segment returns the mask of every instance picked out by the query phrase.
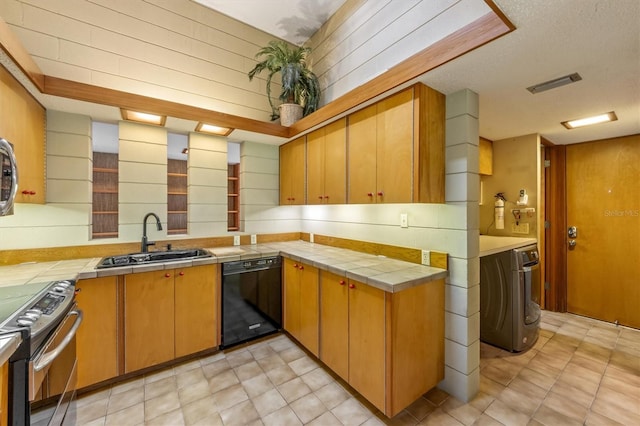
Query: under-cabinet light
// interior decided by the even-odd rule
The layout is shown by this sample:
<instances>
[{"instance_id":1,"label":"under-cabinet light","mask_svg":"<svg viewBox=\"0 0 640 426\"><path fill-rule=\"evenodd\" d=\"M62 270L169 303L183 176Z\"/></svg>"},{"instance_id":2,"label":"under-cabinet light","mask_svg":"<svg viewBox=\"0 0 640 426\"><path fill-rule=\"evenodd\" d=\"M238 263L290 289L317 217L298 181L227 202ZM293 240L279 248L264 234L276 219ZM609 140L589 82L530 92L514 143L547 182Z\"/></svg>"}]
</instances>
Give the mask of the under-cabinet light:
<instances>
[{"instance_id":1,"label":"under-cabinet light","mask_svg":"<svg viewBox=\"0 0 640 426\"><path fill-rule=\"evenodd\" d=\"M578 119L569 121L561 122L562 125L568 129L572 129L580 127L612 121L616 121L617 119L616 113L612 111L607 113L601 114L595 116Z\"/></svg>"},{"instance_id":2,"label":"under-cabinet light","mask_svg":"<svg viewBox=\"0 0 640 426\"><path fill-rule=\"evenodd\" d=\"M162 126L164 126L166 121L166 116L154 114L135 111L120 108L121 114L123 119L130 121L141 122L147 124L152 124Z\"/></svg>"},{"instance_id":3,"label":"under-cabinet light","mask_svg":"<svg viewBox=\"0 0 640 426\"><path fill-rule=\"evenodd\" d=\"M195 130L197 132L207 133L219 135L223 136L227 136L234 130L230 128L217 126L200 122L199 122Z\"/></svg>"}]
</instances>

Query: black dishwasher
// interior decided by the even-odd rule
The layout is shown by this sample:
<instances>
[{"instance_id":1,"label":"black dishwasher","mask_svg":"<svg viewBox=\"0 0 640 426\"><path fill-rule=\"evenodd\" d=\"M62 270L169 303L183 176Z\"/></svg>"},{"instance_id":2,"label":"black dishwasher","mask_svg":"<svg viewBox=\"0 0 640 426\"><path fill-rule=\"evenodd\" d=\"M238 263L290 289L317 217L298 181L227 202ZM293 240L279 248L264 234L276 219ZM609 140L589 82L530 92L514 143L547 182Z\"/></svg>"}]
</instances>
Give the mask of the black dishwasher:
<instances>
[{"instance_id":1,"label":"black dishwasher","mask_svg":"<svg viewBox=\"0 0 640 426\"><path fill-rule=\"evenodd\" d=\"M222 263L222 327L221 348L227 348L278 331L281 327L282 319L281 256Z\"/></svg>"}]
</instances>

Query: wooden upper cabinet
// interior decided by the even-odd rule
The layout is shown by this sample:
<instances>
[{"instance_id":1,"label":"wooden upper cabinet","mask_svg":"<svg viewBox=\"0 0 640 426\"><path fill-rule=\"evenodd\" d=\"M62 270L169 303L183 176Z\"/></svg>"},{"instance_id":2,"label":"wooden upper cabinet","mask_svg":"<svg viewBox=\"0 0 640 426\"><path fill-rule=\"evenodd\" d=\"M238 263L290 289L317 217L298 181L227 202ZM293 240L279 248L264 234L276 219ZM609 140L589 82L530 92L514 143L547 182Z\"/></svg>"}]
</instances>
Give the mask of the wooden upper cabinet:
<instances>
[{"instance_id":1,"label":"wooden upper cabinet","mask_svg":"<svg viewBox=\"0 0 640 426\"><path fill-rule=\"evenodd\" d=\"M346 117L310 133L307 137L306 161L307 169L307 204L346 204Z\"/></svg>"},{"instance_id":2,"label":"wooden upper cabinet","mask_svg":"<svg viewBox=\"0 0 640 426\"><path fill-rule=\"evenodd\" d=\"M305 145L306 137L301 137L281 146L280 147L280 205L298 205L305 204Z\"/></svg>"},{"instance_id":3,"label":"wooden upper cabinet","mask_svg":"<svg viewBox=\"0 0 640 426\"><path fill-rule=\"evenodd\" d=\"M376 166L377 162L376 123L377 106L373 105L351 114L348 118L348 202L356 204L376 203Z\"/></svg>"},{"instance_id":4,"label":"wooden upper cabinet","mask_svg":"<svg viewBox=\"0 0 640 426\"><path fill-rule=\"evenodd\" d=\"M19 189L16 198L16 202L45 204L45 110L27 91L4 67L0 66L0 136L13 144L18 165L19 181Z\"/></svg>"},{"instance_id":5,"label":"wooden upper cabinet","mask_svg":"<svg viewBox=\"0 0 640 426\"><path fill-rule=\"evenodd\" d=\"M479 142L479 173L483 175L492 175L493 171L493 150L492 141L484 138L480 137Z\"/></svg>"},{"instance_id":6,"label":"wooden upper cabinet","mask_svg":"<svg viewBox=\"0 0 640 426\"><path fill-rule=\"evenodd\" d=\"M377 106L376 127L376 148L377 156L376 179L376 196L377 202L395 203L408 203L412 201L412 184L413 166L412 162L413 150L413 90L406 90L379 102Z\"/></svg>"},{"instance_id":7,"label":"wooden upper cabinet","mask_svg":"<svg viewBox=\"0 0 640 426\"><path fill-rule=\"evenodd\" d=\"M418 202L439 203L444 202L444 139L445 97L440 93L422 84L418 84L348 116L348 202L353 204L372 203L405 203Z\"/></svg>"}]
</instances>

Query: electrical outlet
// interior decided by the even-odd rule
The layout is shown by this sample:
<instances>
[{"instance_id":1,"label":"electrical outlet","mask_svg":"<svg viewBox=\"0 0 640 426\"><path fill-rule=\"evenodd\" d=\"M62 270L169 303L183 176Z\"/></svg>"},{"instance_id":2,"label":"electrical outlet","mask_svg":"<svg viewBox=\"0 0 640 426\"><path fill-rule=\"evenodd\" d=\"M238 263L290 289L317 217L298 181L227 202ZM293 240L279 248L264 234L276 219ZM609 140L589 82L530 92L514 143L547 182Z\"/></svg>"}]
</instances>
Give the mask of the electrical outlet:
<instances>
[{"instance_id":1,"label":"electrical outlet","mask_svg":"<svg viewBox=\"0 0 640 426\"><path fill-rule=\"evenodd\" d=\"M430 251L428 250L422 250L422 259L421 261L422 265L430 266Z\"/></svg>"},{"instance_id":2,"label":"electrical outlet","mask_svg":"<svg viewBox=\"0 0 640 426\"><path fill-rule=\"evenodd\" d=\"M400 216L400 226L403 228L408 228L408 215L405 213L401 213Z\"/></svg>"},{"instance_id":3,"label":"electrical outlet","mask_svg":"<svg viewBox=\"0 0 640 426\"><path fill-rule=\"evenodd\" d=\"M235 235L233 238L233 245L236 246L240 245L240 237L239 235Z\"/></svg>"},{"instance_id":4,"label":"electrical outlet","mask_svg":"<svg viewBox=\"0 0 640 426\"><path fill-rule=\"evenodd\" d=\"M253 246L253 244L257 244L257 235L255 234L251 234L251 238L250 242Z\"/></svg>"},{"instance_id":5,"label":"electrical outlet","mask_svg":"<svg viewBox=\"0 0 640 426\"><path fill-rule=\"evenodd\" d=\"M528 234L529 232L529 223L522 222L518 224L512 222L511 228L511 232L515 234Z\"/></svg>"},{"instance_id":6,"label":"electrical outlet","mask_svg":"<svg viewBox=\"0 0 640 426\"><path fill-rule=\"evenodd\" d=\"M310 233L310 243L314 243L314 234L312 233Z\"/></svg>"}]
</instances>

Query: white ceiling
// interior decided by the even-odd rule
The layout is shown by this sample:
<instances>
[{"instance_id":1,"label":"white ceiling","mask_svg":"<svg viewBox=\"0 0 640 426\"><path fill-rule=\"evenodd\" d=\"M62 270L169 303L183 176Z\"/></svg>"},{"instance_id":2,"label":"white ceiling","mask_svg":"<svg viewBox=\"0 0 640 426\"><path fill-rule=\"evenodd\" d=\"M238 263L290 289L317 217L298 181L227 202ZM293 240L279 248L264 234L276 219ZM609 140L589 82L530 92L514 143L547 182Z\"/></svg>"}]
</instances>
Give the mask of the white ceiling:
<instances>
[{"instance_id":1,"label":"white ceiling","mask_svg":"<svg viewBox=\"0 0 640 426\"><path fill-rule=\"evenodd\" d=\"M247 24L297 45L301 45L309 39L335 12L347 0L232 0L194 0L194 1Z\"/></svg>"},{"instance_id":2,"label":"white ceiling","mask_svg":"<svg viewBox=\"0 0 640 426\"><path fill-rule=\"evenodd\" d=\"M537 133L556 144L566 144L640 133L640 0L565 0L559 1L493 0L516 27L513 32L430 72L420 78L424 83L446 94L469 88L480 95L480 135L495 140ZM277 36L298 44L304 41L342 4L343 0L195 0L220 12ZM616 111L619 121L580 129L566 130L560 122L606 112ZM574 84L533 95L525 89L530 86L569 74L577 71L584 79Z\"/></svg>"}]
</instances>

